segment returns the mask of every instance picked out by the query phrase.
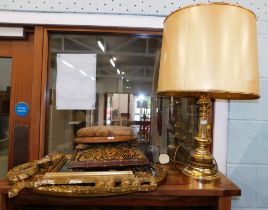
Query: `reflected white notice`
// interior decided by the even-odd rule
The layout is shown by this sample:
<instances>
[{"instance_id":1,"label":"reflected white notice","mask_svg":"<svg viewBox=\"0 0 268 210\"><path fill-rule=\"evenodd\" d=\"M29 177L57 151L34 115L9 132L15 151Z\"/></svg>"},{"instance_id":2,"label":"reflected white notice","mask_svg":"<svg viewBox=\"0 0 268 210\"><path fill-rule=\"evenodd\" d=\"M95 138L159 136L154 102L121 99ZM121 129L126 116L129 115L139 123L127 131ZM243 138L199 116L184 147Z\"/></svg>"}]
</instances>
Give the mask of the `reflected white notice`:
<instances>
[{"instance_id":1,"label":"reflected white notice","mask_svg":"<svg viewBox=\"0 0 268 210\"><path fill-rule=\"evenodd\" d=\"M56 109L61 110L90 110L95 109L96 97L96 54L57 54L57 67L56 90Z\"/></svg>"}]
</instances>

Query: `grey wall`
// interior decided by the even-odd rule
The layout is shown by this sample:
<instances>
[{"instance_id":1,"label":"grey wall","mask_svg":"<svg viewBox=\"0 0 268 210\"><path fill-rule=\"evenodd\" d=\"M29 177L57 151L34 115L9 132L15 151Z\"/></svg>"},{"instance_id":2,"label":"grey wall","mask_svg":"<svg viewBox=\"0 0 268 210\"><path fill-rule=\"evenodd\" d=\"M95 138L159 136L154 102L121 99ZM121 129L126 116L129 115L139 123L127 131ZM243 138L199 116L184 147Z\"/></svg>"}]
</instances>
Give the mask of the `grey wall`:
<instances>
[{"instance_id":1,"label":"grey wall","mask_svg":"<svg viewBox=\"0 0 268 210\"><path fill-rule=\"evenodd\" d=\"M267 157L268 151L268 20L260 20L258 26L259 58L261 92L261 98L258 100L241 102L243 101L232 101L230 104L229 114L228 141L227 164L227 175L237 184L242 188L242 197L233 202L233 209L240 210L261 210L268 209L268 155Z\"/></svg>"}]
</instances>

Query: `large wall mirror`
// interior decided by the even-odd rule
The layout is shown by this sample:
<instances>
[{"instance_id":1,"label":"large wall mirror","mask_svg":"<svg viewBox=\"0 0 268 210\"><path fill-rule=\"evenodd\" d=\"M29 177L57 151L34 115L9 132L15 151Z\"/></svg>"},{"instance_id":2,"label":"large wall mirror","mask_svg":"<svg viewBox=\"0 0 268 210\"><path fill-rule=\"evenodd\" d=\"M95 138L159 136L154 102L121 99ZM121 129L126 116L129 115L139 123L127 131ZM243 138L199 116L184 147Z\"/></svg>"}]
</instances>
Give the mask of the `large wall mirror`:
<instances>
[{"instance_id":1,"label":"large wall mirror","mask_svg":"<svg viewBox=\"0 0 268 210\"><path fill-rule=\"evenodd\" d=\"M192 138L197 128L197 108L193 99L169 98L156 98L156 92L160 52L162 39L161 35L149 35L82 33L66 33L49 33L49 51L47 92L49 96L46 117L46 136L47 144L46 153L57 151L68 153L73 152L74 148L73 140L81 127L99 125L118 125L131 126L140 143L147 145L146 149L157 153L168 153L180 160L186 161L190 150L193 145Z\"/></svg>"}]
</instances>

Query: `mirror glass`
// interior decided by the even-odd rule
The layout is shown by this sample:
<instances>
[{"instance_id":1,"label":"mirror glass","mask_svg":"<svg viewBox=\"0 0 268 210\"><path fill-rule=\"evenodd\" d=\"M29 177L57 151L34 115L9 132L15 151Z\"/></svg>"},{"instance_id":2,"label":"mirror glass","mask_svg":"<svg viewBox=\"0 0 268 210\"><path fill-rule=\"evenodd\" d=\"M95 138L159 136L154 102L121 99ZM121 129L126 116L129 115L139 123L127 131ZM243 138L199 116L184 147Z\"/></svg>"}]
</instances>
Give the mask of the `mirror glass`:
<instances>
[{"instance_id":1,"label":"mirror glass","mask_svg":"<svg viewBox=\"0 0 268 210\"><path fill-rule=\"evenodd\" d=\"M158 67L159 57L159 53L161 46L161 36L153 36L115 35L104 35L65 33L63 34L51 34L49 38L49 59L48 86L49 102L47 112L47 126L48 130L47 137L47 153L57 150L67 153L72 152L74 147L73 140L76 136L77 131L85 126L104 125L118 125L131 126L139 140L146 142L150 141L152 100L154 73Z\"/></svg>"},{"instance_id":2,"label":"mirror glass","mask_svg":"<svg viewBox=\"0 0 268 210\"><path fill-rule=\"evenodd\" d=\"M141 147L153 161L157 162L159 153L169 154L171 160L186 162L189 157L190 151L194 144L193 138L196 132L198 115L196 101L195 99L170 97L161 98L156 95L161 44L162 36L121 34L72 33L50 33L49 40L48 98L47 111L47 130L46 134L47 144L47 153L55 151L70 153L74 151L74 140L78 130L86 126L105 125L120 125L132 127Z\"/></svg>"}]
</instances>

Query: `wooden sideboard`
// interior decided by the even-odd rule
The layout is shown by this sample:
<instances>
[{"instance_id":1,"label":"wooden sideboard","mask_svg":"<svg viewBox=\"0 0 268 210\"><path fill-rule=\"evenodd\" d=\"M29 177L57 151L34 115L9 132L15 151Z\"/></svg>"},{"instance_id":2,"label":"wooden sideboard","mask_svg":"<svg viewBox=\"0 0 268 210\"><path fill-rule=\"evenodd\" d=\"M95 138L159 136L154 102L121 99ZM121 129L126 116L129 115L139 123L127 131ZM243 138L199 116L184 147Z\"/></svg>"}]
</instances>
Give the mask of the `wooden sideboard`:
<instances>
[{"instance_id":1,"label":"wooden sideboard","mask_svg":"<svg viewBox=\"0 0 268 210\"><path fill-rule=\"evenodd\" d=\"M156 191L148 192L140 192L107 197L65 197L37 194L27 190L20 192L18 196L10 199L7 196L10 185L7 180L0 181L1 205L1 210L9 210L18 209L19 206L46 206L50 207L69 206L77 207L88 206L100 207L109 206L113 207L126 206L131 207L135 206L144 207L154 206L169 207L181 207L183 208L192 206L193 207L204 207L203 209L231 210L231 200L232 196L241 196L241 190L225 176L221 174L221 183L214 186L205 185L201 184L197 185L185 180L185 177L179 172L170 166L165 183L161 184Z\"/></svg>"}]
</instances>

